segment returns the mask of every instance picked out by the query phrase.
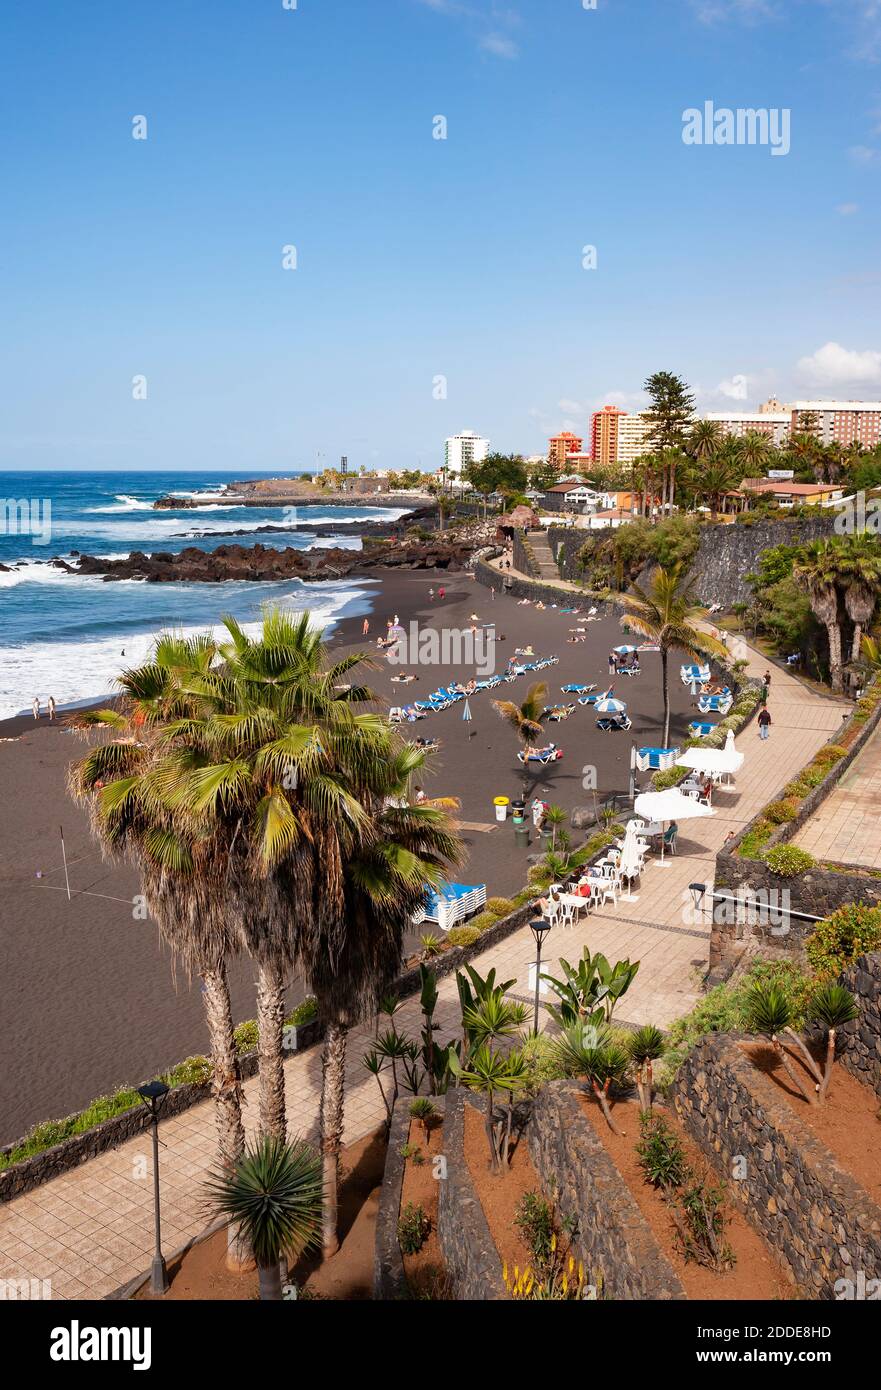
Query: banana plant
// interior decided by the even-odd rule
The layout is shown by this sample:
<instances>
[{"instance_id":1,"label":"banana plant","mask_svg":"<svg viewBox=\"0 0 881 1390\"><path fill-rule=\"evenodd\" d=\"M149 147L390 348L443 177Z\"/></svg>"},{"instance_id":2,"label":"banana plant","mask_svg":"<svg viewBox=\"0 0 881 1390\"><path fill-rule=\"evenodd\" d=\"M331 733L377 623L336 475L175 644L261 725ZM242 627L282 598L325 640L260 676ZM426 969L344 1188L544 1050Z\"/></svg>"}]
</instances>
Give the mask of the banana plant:
<instances>
[{"instance_id":1,"label":"banana plant","mask_svg":"<svg viewBox=\"0 0 881 1390\"><path fill-rule=\"evenodd\" d=\"M610 1024L615 1005L627 990L638 972L640 962L619 961L613 967L601 952L592 957L586 946L576 969L561 957L559 963L565 975L564 981L547 974L541 975L561 1001L560 1007L549 1005L548 1011L556 1023L562 1028L570 1027L582 1020L596 1024L601 1021Z\"/></svg>"}]
</instances>

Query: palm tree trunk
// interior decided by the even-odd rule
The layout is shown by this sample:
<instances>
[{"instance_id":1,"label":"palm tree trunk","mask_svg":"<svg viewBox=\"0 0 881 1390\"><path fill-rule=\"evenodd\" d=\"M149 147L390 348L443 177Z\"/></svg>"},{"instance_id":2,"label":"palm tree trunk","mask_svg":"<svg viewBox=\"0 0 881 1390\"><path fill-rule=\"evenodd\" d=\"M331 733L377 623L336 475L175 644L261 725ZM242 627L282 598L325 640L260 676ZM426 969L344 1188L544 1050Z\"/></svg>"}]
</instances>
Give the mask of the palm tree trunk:
<instances>
[{"instance_id":1,"label":"palm tree trunk","mask_svg":"<svg viewBox=\"0 0 881 1390\"><path fill-rule=\"evenodd\" d=\"M670 709L668 673L668 649L662 646L661 653L662 676L664 711L664 729L662 747L667 748L669 744Z\"/></svg>"},{"instance_id":2,"label":"palm tree trunk","mask_svg":"<svg viewBox=\"0 0 881 1390\"><path fill-rule=\"evenodd\" d=\"M324 1202L322 1222L322 1239L324 1258L330 1257L339 1249L338 1224L338 1200L339 1156L342 1140L344 1116L344 1096L347 1029L338 1023L328 1023L322 1058L322 1085L320 1107L320 1125L324 1183Z\"/></svg>"},{"instance_id":3,"label":"palm tree trunk","mask_svg":"<svg viewBox=\"0 0 881 1390\"><path fill-rule=\"evenodd\" d=\"M835 621L826 623L830 655L830 674L832 691L836 693L841 693L843 682L841 664L841 628L839 623Z\"/></svg>"},{"instance_id":4,"label":"palm tree trunk","mask_svg":"<svg viewBox=\"0 0 881 1390\"><path fill-rule=\"evenodd\" d=\"M259 1120L261 1133L286 1141L286 1120L283 1042L285 985L283 971L277 962L266 961L259 964L257 997L259 1096Z\"/></svg>"},{"instance_id":5,"label":"palm tree trunk","mask_svg":"<svg viewBox=\"0 0 881 1390\"><path fill-rule=\"evenodd\" d=\"M269 1265L258 1265L258 1273L259 1295L261 1301L282 1301L282 1291L280 1262L276 1261Z\"/></svg>"},{"instance_id":6,"label":"palm tree trunk","mask_svg":"<svg viewBox=\"0 0 881 1390\"><path fill-rule=\"evenodd\" d=\"M244 1153L245 1138L241 1109L241 1094L231 1006L225 967L214 969L202 969L201 974L206 1014L211 1044L212 1068L212 1094L214 1099L220 1161L223 1167L233 1167Z\"/></svg>"},{"instance_id":7,"label":"palm tree trunk","mask_svg":"<svg viewBox=\"0 0 881 1390\"><path fill-rule=\"evenodd\" d=\"M802 1085L789 1060L784 1047L776 1035L772 1039L772 1043L781 1061L783 1066L789 1077L808 1104L813 1103L812 1099Z\"/></svg>"},{"instance_id":8,"label":"palm tree trunk","mask_svg":"<svg viewBox=\"0 0 881 1390\"><path fill-rule=\"evenodd\" d=\"M602 1088L596 1082L592 1082L592 1087L595 1095L599 1103L607 1123L612 1131L616 1134L620 1135L621 1131L615 1123L612 1116L605 1093Z\"/></svg>"},{"instance_id":9,"label":"palm tree trunk","mask_svg":"<svg viewBox=\"0 0 881 1390\"><path fill-rule=\"evenodd\" d=\"M836 1029L830 1028L828 1032L825 1065L823 1077L819 1089L819 1098L821 1102L825 1102L831 1078L835 1056L836 1040Z\"/></svg>"}]
</instances>

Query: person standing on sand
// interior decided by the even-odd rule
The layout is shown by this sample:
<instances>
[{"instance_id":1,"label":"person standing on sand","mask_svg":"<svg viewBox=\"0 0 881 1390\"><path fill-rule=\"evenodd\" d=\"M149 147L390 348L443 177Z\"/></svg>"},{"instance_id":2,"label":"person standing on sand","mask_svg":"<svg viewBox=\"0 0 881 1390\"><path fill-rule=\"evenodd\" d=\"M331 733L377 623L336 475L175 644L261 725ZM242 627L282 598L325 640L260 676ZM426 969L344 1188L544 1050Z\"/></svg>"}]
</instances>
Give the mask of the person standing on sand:
<instances>
[{"instance_id":1,"label":"person standing on sand","mask_svg":"<svg viewBox=\"0 0 881 1390\"><path fill-rule=\"evenodd\" d=\"M438 589L438 598L442 601L444 600L446 595L446 591L443 586Z\"/></svg>"},{"instance_id":2,"label":"person standing on sand","mask_svg":"<svg viewBox=\"0 0 881 1390\"><path fill-rule=\"evenodd\" d=\"M50 695L48 699L47 705L50 722L54 722L56 717L56 700Z\"/></svg>"},{"instance_id":3,"label":"person standing on sand","mask_svg":"<svg viewBox=\"0 0 881 1390\"><path fill-rule=\"evenodd\" d=\"M40 717L40 702L39 697L35 696L32 703L33 717L35 721L38 721Z\"/></svg>"},{"instance_id":4,"label":"person standing on sand","mask_svg":"<svg viewBox=\"0 0 881 1390\"><path fill-rule=\"evenodd\" d=\"M362 635L365 637L369 634L369 619L365 617L362 627Z\"/></svg>"},{"instance_id":5,"label":"person standing on sand","mask_svg":"<svg viewBox=\"0 0 881 1390\"><path fill-rule=\"evenodd\" d=\"M765 705L758 715L759 736L762 741L766 741L769 737L770 727L772 721L770 713Z\"/></svg>"}]
</instances>

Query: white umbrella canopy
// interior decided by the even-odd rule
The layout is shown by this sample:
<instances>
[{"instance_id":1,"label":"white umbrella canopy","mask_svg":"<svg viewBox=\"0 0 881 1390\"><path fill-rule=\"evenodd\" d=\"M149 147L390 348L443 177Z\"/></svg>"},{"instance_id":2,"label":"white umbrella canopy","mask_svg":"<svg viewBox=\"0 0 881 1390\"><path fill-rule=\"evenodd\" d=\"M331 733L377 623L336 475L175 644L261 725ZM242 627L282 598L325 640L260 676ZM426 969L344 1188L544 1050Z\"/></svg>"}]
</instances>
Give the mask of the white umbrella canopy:
<instances>
[{"instance_id":1,"label":"white umbrella canopy","mask_svg":"<svg viewBox=\"0 0 881 1390\"><path fill-rule=\"evenodd\" d=\"M709 816L716 814L710 807L684 794L677 787L668 790L642 793L635 799L634 808L636 815L660 823L676 820Z\"/></svg>"},{"instance_id":2,"label":"white umbrella canopy","mask_svg":"<svg viewBox=\"0 0 881 1390\"><path fill-rule=\"evenodd\" d=\"M676 761L676 765L707 773L730 774L739 771L744 761L744 755L736 749L733 731L729 731L723 748L719 749L694 747L685 751Z\"/></svg>"}]
</instances>

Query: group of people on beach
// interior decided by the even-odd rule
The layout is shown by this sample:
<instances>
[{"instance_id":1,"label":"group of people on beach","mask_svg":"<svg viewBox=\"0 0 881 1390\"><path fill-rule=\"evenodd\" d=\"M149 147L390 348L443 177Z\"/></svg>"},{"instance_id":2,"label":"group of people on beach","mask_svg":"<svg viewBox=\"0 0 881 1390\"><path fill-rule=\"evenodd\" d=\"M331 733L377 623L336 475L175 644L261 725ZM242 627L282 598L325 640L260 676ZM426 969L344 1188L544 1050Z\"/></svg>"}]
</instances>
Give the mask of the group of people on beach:
<instances>
[{"instance_id":1,"label":"group of people on beach","mask_svg":"<svg viewBox=\"0 0 881 1390\"><path fill-rule=\"evenodd\" d=\"M47 702L47 711L50 722L54 722L56 718L56 702L53 696L49 696ZM41 702L39 696L35 696L32 703L33 719L38 722L41 717Z\"/></svg>"}]
</instances>

